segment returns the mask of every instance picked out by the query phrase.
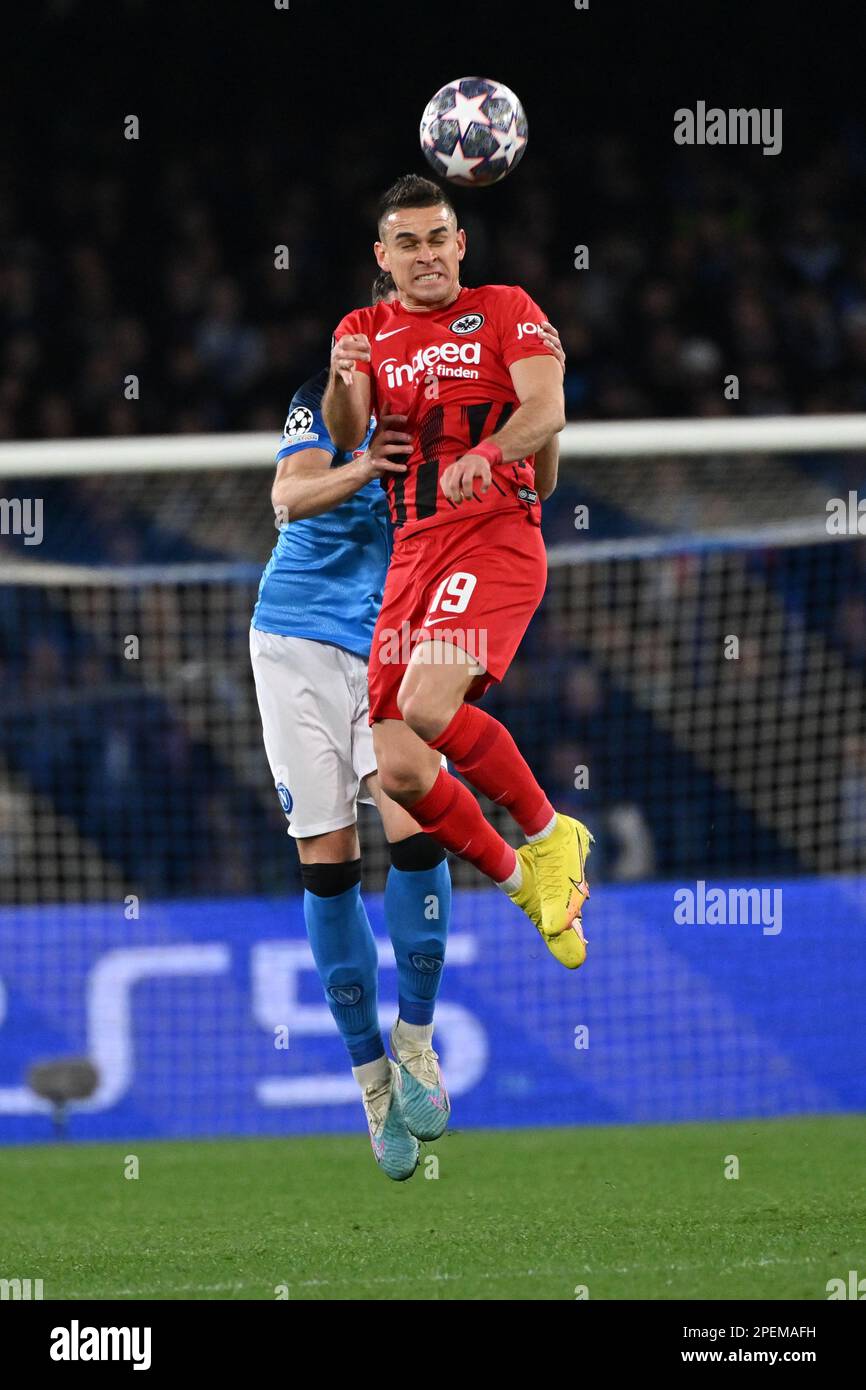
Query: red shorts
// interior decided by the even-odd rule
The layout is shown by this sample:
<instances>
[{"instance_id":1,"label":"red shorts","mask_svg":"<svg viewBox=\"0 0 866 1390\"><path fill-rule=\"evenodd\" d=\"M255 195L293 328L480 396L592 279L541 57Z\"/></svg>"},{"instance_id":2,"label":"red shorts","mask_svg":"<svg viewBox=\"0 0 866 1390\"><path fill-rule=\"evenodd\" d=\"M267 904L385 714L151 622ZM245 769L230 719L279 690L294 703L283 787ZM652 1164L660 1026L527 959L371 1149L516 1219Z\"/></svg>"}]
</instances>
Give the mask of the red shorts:
<instances>
[{"instance_id":1,"label":"red shorts","mask_svg":"<svg viewBox=\"0 0 866 1390\"><path fill-rule=\"evenodd\" d=\"M523 510L496 511L481 519L426 528L397 542L387 576L381 611L373 634L368 674L370 723L385 719L402 719L396 699L411 653L419 642L440 636L476 660L483 669L468 691L466 699L478 699L490 685L502 679L514 657L530 621L544 594L547 572L545 548L538 523Z\"/></svg>"}]
</instances>

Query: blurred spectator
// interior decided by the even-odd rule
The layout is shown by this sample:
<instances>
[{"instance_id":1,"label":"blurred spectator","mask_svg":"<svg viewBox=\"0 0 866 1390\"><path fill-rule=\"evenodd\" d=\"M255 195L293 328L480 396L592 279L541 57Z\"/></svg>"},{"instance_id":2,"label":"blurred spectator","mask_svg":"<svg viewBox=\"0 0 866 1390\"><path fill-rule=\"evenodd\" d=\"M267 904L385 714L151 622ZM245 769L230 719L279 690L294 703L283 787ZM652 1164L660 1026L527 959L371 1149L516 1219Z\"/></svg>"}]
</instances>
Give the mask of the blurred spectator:
<instances>
[{"instance_id":1,"label":"blurred spectator","mask_svg":"<svg viewBox=\"0 0 866 1390\"><path fill-rule=\"evenodd\" d=\"M316 179L295 176L287 189L279 141L252 140L239 160L233 148L185 141L182 155L131 175L125 152L115 141L100 148L98 176L70 152L63 173L40 189L40 213L52 230L50 242L33 240L28 187L12 178L4 200L0 268L0 438L278 427L295 386L325 363L333 324L366 297L374 265L369 246L375 193L397 170L384 170L373 139L344 131L339 150L319 163ZM866 401L866 240L859 222L866 178L866 134L852 130L810 158L730 170L708 151L676 151L668 172L656 168L653 187L667 190L661 199L646 184L638 146L610 135L580 148L581 229L590 268L574 269L570 178L565 168L554 179L539 155L520 169L519 195L489 218L471 194L455 194L470 239L465 281L521 282L559 326L568 354L566 394L569 419L632 418L644 415L762 414L793 410L862 410ZM140 379L140 397L127 399L123 384L132 373ZM739 397L729 399L723 389L729 373L740 378ZM279 245L288 248L288 268L274 265Z\"/></svg>"}]
</instances>

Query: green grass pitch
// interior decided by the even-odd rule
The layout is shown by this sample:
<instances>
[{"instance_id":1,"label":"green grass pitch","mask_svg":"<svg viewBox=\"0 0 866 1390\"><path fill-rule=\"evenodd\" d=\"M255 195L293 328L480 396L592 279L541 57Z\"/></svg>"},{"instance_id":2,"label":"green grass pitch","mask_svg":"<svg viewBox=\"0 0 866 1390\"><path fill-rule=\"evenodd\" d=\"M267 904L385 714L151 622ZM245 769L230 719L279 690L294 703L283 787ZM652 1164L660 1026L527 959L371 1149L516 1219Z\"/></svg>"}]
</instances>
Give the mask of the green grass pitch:
<instances>
[{"instance_id":1,"label":"green grass pitch","mask_svg":"<svg viewBox=\"0 0 866 1390\"><path fill-rule=\"evenodd\" d=\"M2 1277L43 1278L44 1298L274 1299L281 1285L291 1300L495 1299L574 1300L578 1286L585 1285L590 1299L825 1299L827 1280L866 1268L865 1116L692 1125L459 1132L422 1147L422 1165L410 1183L392 1184L376 1169L365 1137L22 1147L0 1151L0 1190L4 1195ZM128 1153L139 1158L139 1179L123 1177ZM728 1155L739 1159L739 1179L724 1178Z\"/></svg>"}]
</instances>

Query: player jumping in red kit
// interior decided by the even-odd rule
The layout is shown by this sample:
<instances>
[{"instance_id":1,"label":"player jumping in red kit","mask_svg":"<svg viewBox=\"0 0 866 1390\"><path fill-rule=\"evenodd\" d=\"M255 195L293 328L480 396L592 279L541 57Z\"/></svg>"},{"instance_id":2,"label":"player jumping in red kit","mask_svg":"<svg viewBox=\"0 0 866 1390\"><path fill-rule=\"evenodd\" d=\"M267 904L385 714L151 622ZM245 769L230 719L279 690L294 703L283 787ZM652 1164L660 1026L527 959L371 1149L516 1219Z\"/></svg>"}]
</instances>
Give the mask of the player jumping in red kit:
<instances>
[{"instance_id":1,"label":"player jumping in red kit","mask_svg":"<svg viewBox=\"0 0 866 1390\"><path fill-rule=\"evenodd\" d=\"M519 286L463 287L458 278L467 238L447 197L435 183L412 175L400 179L381 199L376 259L397 285L399 299L353 311L337 326L322 414L338 448L357 449L375 413L394 467L386 476L394 547L369 663L370 717L381 785L432 837L495 881L533 921L554 957L573 970L587 955L580 917L589 894L584 867L592 838L585 825L555 811L504 725L471 703L506 673L545 590L546 564L538 500L553 491L564 412L561 366L538 335L546 316ZM442 755L481 793L510 812L527 841L515 852L486 819L474 796L442 763Z\"/></svg>"}]
</instances>

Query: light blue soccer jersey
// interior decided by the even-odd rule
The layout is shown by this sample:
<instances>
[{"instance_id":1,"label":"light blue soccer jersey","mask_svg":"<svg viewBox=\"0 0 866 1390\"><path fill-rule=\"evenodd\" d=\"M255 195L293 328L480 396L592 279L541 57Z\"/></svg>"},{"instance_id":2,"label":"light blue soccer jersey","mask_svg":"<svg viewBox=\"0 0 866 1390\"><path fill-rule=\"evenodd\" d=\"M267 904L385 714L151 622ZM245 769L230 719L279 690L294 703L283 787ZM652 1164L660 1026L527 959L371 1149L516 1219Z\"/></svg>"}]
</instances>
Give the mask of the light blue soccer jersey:
<instances>
[{"instance_id":1,"label":"light blue soccer jersey","mask_svg":"<svg viewBox=\"0 0 866 1390\"><path fill-rule=\"evenodd\" d=\"M366 659L369 654L374 626L378 616L391 549L391 530L386 497L377 479L372 481L329 513L283 524L275 547L262 576L251 625L264 632L311 639L342 648ZM332 468L350 462L354 455L337 450L324 427L320 407L329 374L326 369L302 386L293 398L276 460L308 448L326 449L332 456ZM366 446L372 429L361 445Z\"/></svg>"}]
</instances>

